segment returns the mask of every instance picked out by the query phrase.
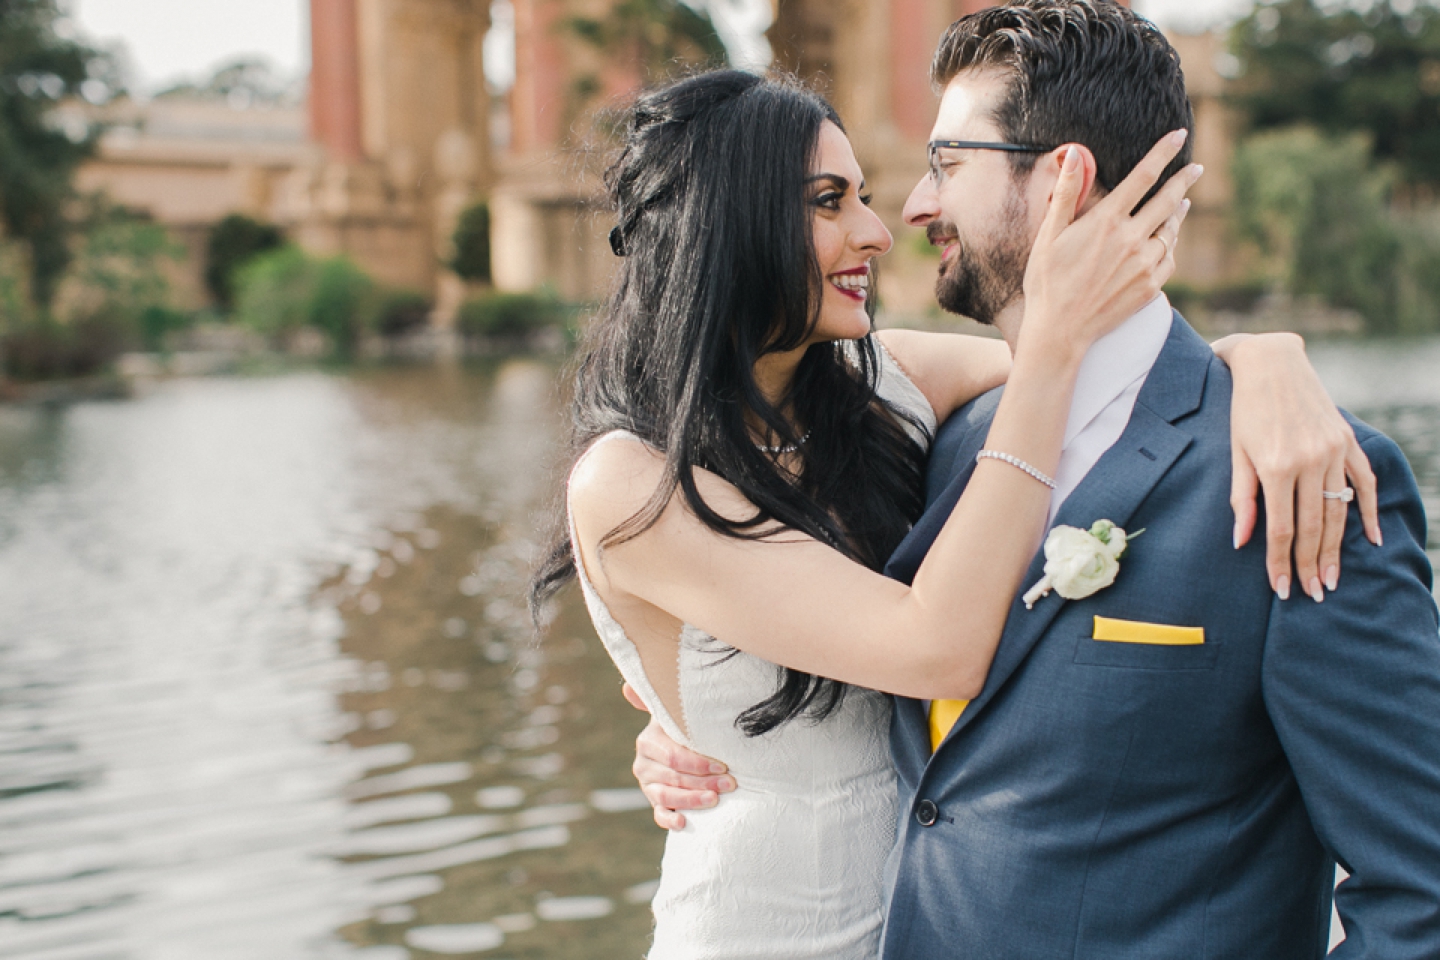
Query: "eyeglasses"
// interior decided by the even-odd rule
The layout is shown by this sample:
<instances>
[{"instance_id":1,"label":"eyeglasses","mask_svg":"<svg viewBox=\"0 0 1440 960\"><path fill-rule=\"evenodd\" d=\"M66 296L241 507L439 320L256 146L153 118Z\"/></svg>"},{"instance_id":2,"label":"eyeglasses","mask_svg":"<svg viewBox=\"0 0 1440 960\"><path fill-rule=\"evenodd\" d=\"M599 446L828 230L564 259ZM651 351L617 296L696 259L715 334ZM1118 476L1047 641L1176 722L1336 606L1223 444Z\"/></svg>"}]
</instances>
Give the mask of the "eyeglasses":
<instances>
[{"instance_id":1,"label":"eyeglasses","mask_svg":"<svg viewBox=\"0 0 1440 960\"><path fill-rule=\"evenodd\" d=\"M993 150L1014 153L1047 153L1053 148L1034 145L1027 145L995 142L949 140L936 140L928 142L928 154L931 179L937 187L943 183L944 177L939 165L939 149L970 149Z\"/></svg>"}]
</instances>

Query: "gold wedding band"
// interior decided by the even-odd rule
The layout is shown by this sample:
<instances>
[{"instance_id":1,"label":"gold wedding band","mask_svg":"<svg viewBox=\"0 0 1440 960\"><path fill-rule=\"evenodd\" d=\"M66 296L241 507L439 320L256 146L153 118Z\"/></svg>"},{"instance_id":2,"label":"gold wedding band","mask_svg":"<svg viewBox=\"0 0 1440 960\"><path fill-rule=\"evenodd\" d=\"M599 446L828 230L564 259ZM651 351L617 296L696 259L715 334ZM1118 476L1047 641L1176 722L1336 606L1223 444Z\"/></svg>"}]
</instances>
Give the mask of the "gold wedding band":
<instances>
[{"instance_id":1,"label":"gold wedding band","mask_svg":"<svg viewBox=\"0 0 1440 960\"><path fill-rule=\"evenodd\" d=\"M1354 498L1354 489L1348 486L1339 491L1322 490L1322 498L1328 500L1337 500L1346 503L1352 502Z\"/></svg>"}]
</instances>

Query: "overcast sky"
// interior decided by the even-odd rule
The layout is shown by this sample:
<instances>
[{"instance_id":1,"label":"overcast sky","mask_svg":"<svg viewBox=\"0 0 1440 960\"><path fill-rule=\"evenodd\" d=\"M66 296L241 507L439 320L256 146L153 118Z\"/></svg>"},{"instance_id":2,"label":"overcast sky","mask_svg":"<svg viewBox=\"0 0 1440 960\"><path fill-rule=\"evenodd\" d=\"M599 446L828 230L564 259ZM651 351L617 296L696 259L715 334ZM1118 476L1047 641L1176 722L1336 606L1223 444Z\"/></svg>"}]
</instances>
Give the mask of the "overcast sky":
<instances>
[{"instance_id":1,"label":"overcast sky","mask_svg":"<svg viewBox=\"0 0 1440 960\"><path fill-rule=\"evenodd\" d=\"M242 55L262 55L288 76L302 73L308 65L307 0L61 0L85 36L100 43L121 42L127 51L133 81L138 91L154 90L180 78L200 79L208 75L218 64ZM1164 24L1191 29L1216 23L1248 8L1252 0L1136 0L1136 10Z\"/></svg>"}]
</instances>

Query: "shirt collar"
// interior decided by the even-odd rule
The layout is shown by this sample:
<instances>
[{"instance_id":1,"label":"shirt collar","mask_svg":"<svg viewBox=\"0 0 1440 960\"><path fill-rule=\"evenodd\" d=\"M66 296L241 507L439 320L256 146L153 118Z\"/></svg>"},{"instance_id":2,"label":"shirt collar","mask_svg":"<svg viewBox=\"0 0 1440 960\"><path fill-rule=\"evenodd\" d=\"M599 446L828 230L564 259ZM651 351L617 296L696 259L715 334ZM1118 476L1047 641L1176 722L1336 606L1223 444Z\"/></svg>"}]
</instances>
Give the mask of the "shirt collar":
<instances>
[{"instance_id":1,"label":"shirt collar","mask_svg":"<svg viewBox=\"0 0 1440 960\"><path fill-rule=\"evenodd\" d=\"M1106 408L1139 381L1143 381L1164 347L1172 324L1172 309L1166 296L1161 293L1112 331L1099 339L1088 350L1079 370L1063 444L1064 449Z\"/></svg>"}]
</instances>

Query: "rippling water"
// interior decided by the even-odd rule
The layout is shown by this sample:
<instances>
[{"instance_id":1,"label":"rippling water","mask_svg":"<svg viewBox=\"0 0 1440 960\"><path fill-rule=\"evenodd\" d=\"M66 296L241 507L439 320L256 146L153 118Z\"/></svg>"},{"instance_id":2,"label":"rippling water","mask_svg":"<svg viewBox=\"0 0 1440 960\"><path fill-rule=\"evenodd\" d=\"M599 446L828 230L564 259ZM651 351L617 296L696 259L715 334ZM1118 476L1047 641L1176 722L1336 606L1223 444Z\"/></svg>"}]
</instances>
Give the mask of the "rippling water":
<instances>
[{"instance_id":1,"label":"rippling water","mask_svg":"<svg viewBox=\"0 0 1440 960\"><path fill-rule=\"evenodd\" d=\"M576 607L563 608L548 644L534 648L519 596L533 546L532 517L546 496L557 421L553 368L521 361L490 370L436 369L173 382L133 402L80 405L61 412L0 409L0 945L0 958L399 958L426 951L520 957L640 956L649 931L648 900L662 842L627 774L638 717L619 696L616 676Z\"/></svg>"},{"instance_id":2,"label":"rippling water","mask_svg":"<svg viewBox=\"0 0 1440 960\"><path fill-rule=\"evenodd\" d=\"M520 361L484 368L449 367L170 382L131 402L82 404L59 412L0 408L0 957L37 960L358 957L387 960L440 954L560 958L641 956L649 933L648 905L663 843L627 773L639 718L618 695L618 680L574 597L562 606L547 644L533 647L519 592L535 545L534 520L554 490L548 474L559 422L553 366ZM1337 398L1402 442L1435 517L1440 500L1440 340L1411 344L1318 344L1311 353Z\"/></svg>"}]
</instances>

